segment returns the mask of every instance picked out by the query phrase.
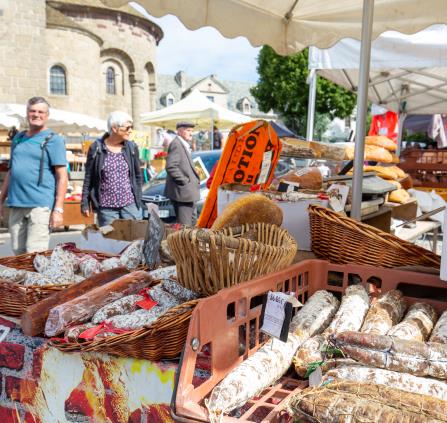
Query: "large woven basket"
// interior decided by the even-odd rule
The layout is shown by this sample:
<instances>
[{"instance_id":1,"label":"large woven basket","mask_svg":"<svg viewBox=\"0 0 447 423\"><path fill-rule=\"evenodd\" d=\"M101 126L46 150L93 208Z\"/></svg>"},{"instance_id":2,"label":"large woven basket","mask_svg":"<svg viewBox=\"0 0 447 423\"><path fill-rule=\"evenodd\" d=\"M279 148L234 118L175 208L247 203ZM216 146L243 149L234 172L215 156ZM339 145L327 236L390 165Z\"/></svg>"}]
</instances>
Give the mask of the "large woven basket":
<instances>
[{"instance_id":1,"label":"large woven basket","mask_svg":"<svg viewBox=\"0 0 447 423\"><path fill-rule=\"evenodd\" d=\"M176 262L178 281L185 287L199 293L204 296L215 294L220 290L271 272L284 268L292 262L296 254L297 245L293 237L285 230L274 225L263 223L257 223L216 231L201 229L185 229L171 234L167 240L170 251Z\"/></svg>"},{"instance_id":2,"label":"large woven basket","mask_svg":"<svg viewBox=\"0 0 447 423\"><path fill-rule=\"evenodd\" d=\"M350 263L371 265L381 267L394 267L410 265L417 265L440 268L440 257L430 251L375 228L339 214L326 208L316 205L309 205L309 212L311 231L312 250L316 256L337 264L345 264Z\"/></svg>"},{"instance_id":3,"label":"large woven basket","mask_svg":"<svg viewBox=\"0 0 447 423\"><path fill-rule=\"evenodd\" d=\"M4 314L17 317L21 316L26 307L36 303L41 300L56 292L66 289L69 285L65 284L57 285L33 286L26 286L0 279L0 314ZM52 250L48 250L40 253L29 253L21 255L0 258L0 265L31 271L35 271L33 263L35 255L39 254L47 256L51 256ZM105 259L111 257L110 255L92 251L83 251L75 254L93 253L100 259Z\"/></svg>"},{"instance_id":4,"label":"large woven basket","mask_svg":"<svg viewBox=\"0 0 447 423\"><path fill-rule=\"evenodd\" d=\"M63 352L100 352L125 357L131 357L151 360L170 359L179 357L185 343L192 311L199 300L193 300L172 308L162 315L148 328L143 328L95 341L77 342L66 342L62 340L54 339L49 343Z\"/></svg>"}]
</instances>

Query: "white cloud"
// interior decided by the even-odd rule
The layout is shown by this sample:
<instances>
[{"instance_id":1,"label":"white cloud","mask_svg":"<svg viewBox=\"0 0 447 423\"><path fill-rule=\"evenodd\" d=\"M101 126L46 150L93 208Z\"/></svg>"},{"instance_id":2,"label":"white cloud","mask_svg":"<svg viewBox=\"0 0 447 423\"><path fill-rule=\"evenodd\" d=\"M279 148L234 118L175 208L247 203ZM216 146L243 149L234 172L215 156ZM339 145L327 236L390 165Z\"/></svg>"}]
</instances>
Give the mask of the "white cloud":
<instances>
[{"instance_id":1,"label":"white cloud","mask_svg":"<svg viewBox=\"0 0 447 423\"><path fill-rule=\"evenodd\" d=\"M164 33L164 37L157 48L157 72L163 74L174 74L181 69L191 76L204 77L210 74L216 74L220 79L227 80L256 82L258 77L256 69L259 49L251 46L247 39L240 37L233 39L228 39L222 36L215 28L205 27L195 31L189 31L174 15L167 15L161 18L157 18L147 15L150 19L161 27ZM146 12L137 5L133 4L138 10Z\"/></svg>"}]
</instances>

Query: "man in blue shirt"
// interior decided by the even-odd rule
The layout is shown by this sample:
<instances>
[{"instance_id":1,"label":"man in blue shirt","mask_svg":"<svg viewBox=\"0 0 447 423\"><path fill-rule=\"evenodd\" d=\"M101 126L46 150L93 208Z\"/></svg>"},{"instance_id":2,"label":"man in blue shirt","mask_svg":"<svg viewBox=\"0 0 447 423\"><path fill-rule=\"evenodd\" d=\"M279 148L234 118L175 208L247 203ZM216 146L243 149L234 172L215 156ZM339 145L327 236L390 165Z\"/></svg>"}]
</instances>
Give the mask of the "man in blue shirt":
<instances>
[{"instance_id":1,"label":"man in blue shirt","mask_svg":"<svg viewBox=\"0 0 447 423\"><path fill-rule=\"evenodd\" d=\"M7 197L7 203L10 208L9 225L12 248L15 254L19 254L47 250L49 243L50 228L54 228L63 224L63 208L68 179L66 163L66 153L64 140L46 127L49 116L49 104L43 97L32 97L27 104L27 119L30 129L18 133L12 140L9 171L3 183L0 199L0 216L3 217L3 203Z\"/></svg>"}]
</instances>

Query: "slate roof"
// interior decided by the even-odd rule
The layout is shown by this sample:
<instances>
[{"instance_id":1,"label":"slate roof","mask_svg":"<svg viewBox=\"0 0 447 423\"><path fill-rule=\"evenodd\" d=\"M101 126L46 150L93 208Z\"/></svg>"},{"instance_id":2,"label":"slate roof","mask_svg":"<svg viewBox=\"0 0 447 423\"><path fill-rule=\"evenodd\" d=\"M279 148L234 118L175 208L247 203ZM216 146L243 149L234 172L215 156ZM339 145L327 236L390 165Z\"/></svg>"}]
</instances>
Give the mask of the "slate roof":
<instances>
[{"instance_id":1,"label":"slate roof","mask_svg":"<svg viewBox=\"0 0 447 423\"><path fill-rule=\"evenodd\" d=\"M247 97L251 104L251 114L262 114L254 98L249 91L255 84L249 82L221 80L214 77L211 77L228 92L227 96L228 102L227 107L231 110L239 112L241 111L237 109L237 102L245 97ZM157 74L157 110L166 107L160 103L160 99L167 94L171 92L177 102L182 98L183 93L190 90L191 88L210 76L203 78L195 77L184 75L185 79L185 88L183 91L175 80L175 75Z\"/></svg>"}]
</instances>

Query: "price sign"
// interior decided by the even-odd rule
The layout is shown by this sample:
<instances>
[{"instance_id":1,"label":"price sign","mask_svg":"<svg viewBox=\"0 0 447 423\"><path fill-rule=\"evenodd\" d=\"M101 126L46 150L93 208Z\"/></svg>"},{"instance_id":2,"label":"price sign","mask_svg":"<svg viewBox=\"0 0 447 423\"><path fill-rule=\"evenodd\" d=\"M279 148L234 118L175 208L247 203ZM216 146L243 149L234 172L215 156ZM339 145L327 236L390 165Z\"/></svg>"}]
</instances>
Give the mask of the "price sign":
<instances>
[{"instance_id":1,"label":"price sign","mask_svg":"<svg viewBox=\"0 0 447 423\"><path fill-rule=\"evenodd\" d=\"M290 323L292 316L292 307L301 305L293 295L280 292L273 292L269 291L264 300L261 316L261 326L260 330L268 335L279 339L284 342L287 342Z\"/></svg>"},{"instance_id":2,"label":"price sign","mask_svg":"<svg viewBox=\"0 0 447 423\"><path fill-rule=\"evenodd\" d=\"M271 166L272 161L273 153L272 151L267 151L263 153L263 160L262 162L260 174L257 180L257 184L263 184L267 181L269 174L269 173Z\"/></svg>"}]
</instances>

